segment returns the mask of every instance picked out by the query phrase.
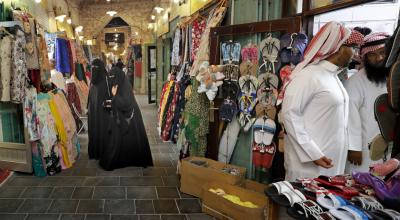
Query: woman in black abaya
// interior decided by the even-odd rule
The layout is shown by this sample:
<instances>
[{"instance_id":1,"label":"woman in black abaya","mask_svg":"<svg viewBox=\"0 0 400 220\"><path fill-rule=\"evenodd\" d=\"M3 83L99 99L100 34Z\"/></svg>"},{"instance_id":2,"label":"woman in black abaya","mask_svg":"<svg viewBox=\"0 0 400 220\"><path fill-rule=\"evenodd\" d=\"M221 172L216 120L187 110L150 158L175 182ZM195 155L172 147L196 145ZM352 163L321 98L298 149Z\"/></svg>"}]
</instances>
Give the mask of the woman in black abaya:
<instances>
[{"instance_id":1,"label":"woman in black abaya","mask_svg":"<svg viewBox=\"0 0 400 220\"><path fill-rule=\"evenodd\" d=\"M99 59L95 59L92 63L92 77L88 100L88 139L89 137L88 149L89 159L99 159L103 148L107 138L106 133L106 128L109 122L109 114L104 110L103 106L103 102L108 98L106 80L107 73L105 67L104 62Z\"/></svg>"},{"instance_id":2,"label":"woman in black abaya","mask_svg":"<svg viewBox=\"0 0 400 220\"><path fill-rule=\"evenodd\" d=\"M153 165L150 148L140 110L133 94L132 88L125 76L124 72L117 67L113 67L110 72L106 82L108 87L108 91L111 98L107 106L109 107L110 121L108 128L108 140L100 157L100 166L106 170L110 170L130 166L140 166L145 167Z\"/></svg>"}]
</instances>

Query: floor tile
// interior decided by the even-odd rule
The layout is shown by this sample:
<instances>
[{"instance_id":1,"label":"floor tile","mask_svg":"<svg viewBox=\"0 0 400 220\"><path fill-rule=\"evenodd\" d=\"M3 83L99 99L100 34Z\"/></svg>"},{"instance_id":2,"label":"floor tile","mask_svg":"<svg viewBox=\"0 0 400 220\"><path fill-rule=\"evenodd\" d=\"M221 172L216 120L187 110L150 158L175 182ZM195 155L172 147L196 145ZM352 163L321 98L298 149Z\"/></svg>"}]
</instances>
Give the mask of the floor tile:
<instances>
[{"instance_id":1,"label":"floor tile","mask_svg":"<svg viewBox=\"0 0 400 220\"><path fill-rule=\"evenodd\" d=\"M3 220L24 220L27 215L28 214L0 214L0 219Z\"/></svg>"},{"instance_id":2,"label":"floor tile","mask_svg":"<svg viewBox=\"0 0 400 220\"><path fill-rule=\"evenodd\" d=\"M161 177L121 177L121 186L162 186L164 185L162 180Z\"/></svg>"},{"instance_id":3,"label":"floor tile","mask_svg":"<svg viewBox=\"0 0 400 220\"><path fill-rule=\"evenodd\" d=\"M119 176L123 176L130 177L128 176L135 177L142 176L142 168L138 167L127 167L125 168L117 169L113 171L113 173Z\"/></svg>"},{"instance_id":4,"label":"floor tile","mask_svg":"<svg viewBox=\"0 0 400 220\"><path fill-rule=\"evenodd\" d=\"M174 186L178 187L180 186L180 182L178 176L163 176L162 178L164 182L165 186Z\"/></svg>"},{"instance_id":5,"label":"floor tile","mask_svg":"<svg viewBox=\"0 0 400 220\"><path fill-rule=\"evenodd\" d=\"M180 199L175 201L177 201L177 204L180 211L180 213L201 213L202 211L200 203L198 199Z\"/></svg>"},{"instance_id":6,"label":"floor tile","mask_svg":"<svg viewBox=\"0 0 400 220\"><path fill-rule=\"evenodd\" d=\"M37 186L42 182L44 178L36 177L16 177L13 179L6 182L8 183L5 183L5 186Z\"/></svg>"},{"instance_id":7,"label":"floor tile","mask_svg":"<svg viewBox=\"0 0 400 220\"><path fill-rule=\"evenodd\" d=\"M70 199L73 193L75 188L73 187L55 187L51 195L50 194L50 198L57 199Z\"/></svg>"},{"instance_id":8,"label":"floor tile","mask_svg":"<svg viewBox=\"0 0 400 220\"><path fill-rule=\"evenodd\" d=\"M23 202L25 200L21 199L0 199L0 213L14 213Z\"/></svg>"},{"instance_id":9,"label":"floor tile","mask_svg":"<svg viewBox=\"0 0 400 220\"><path fill-rule=\"evenodd\" d=\"M76 187L72 195L72 198L75 199L91 199L93 195L94 187Z\"/></svg>"},{"instance_id":10,"label":"floor tile","mask_svg":"<svg viewBox=\"0 0 400 220\"><path fill-rule=\"evenodd\" d=\"M86 163L86 168L100 168L99 163L97 160L88 160L87 165Z\"/></svg>"},{"instance_id":11,"label":"floor tile","mask_svg":"<svg viewBox=\"0 0 400 220\"><path fill-rule=\"evenodd\" d=\"M54 188L52 187L28 187L23 193L21 196L21 198L49 198Z\"/></svg>"},{"instance_id":12,"label":"floor tile","mask_svg":"<svg viewBox=\"0 0 400 220\"><path fill-rule=\"evenodd\" d=\"M60 215L58 214L29 214L26 219L27 220L58 220Z\"/></svg>"},{"instance_id":13,"label":"floor tile","mask_svg":"<svg viewBox=\"0 0 400 220\"><path fill-rule=\"evenodd\" d=\"M0 198L19 198L22 193L26 188L27 187L3 187L1 188L0 189Z\"/></svg>"},{"instance_id":14,"label":"floor tile","mask_svg":"<svg viewBox=\"0 0 400 220\"><path fill-rule=\"evenodd\" d=\"M157 199L157 196L155 187L127 187L127 198L130 199Z\"/></svg>"},{"instance_id":15,"label":"floor tile","mask_svg":"<svg viewBox=\"0 0 400 220\"><path fill-rule=\"evenodd\" d=\"M196 198L196 197L182 192L180 191L179 191L181 198Z\"/></svg>"},{"instance_id":16,"label":"floor tile","mask_svg":"<svg viewBox=\"0 0 400 220\"><path fill-rule=\"evenodd\" d=\"M111 218L111 220L139 220L139 216L135 215L113 215L112 213Z\"/></svg>"},{"instance_id":17,"label":"floor tile","mask_svg":"<svg viewBox=\"0 0 400 220\"><path fill-rule=\"evenodd\" d=\"M62 214L60 220L83 220L85 219L85 215L83 214Z\"/></svg>"},{"instance_id":18,"label":"floor tile","mask_svg":"<svg viewBox=\"0 0 400 220\"><path fill-rule=\"evenodd\" d=\"M177 171L176 168L168 167L166 168L165 168L167 175L168 176L172 176L170 175L174 176L177 175L176 172Z\"/></svg>"},{"instance_id":19,"label":"floor tile","mask_svg":"<svg viewBox=\"0 0 400 220\"><path fill-rule=\"evenodd\" d=\"M78 168L74 170L72 174L74 176L96 176L97 170L97 168Z\"/></svg>"},{"instance_id":20,"label":"floor tile","mask_svg":"<svg viewBox=\"0 0 400 220\"><path fill-rule=\"evenodd\" d=\"M153 202L154 204L155 212L160 214L167 213L179 213L176 205L175 200L154 200Z\"/></svg>"},{"instance_id":21,"label":"floor tile","mask_svg":"<svg viewBox=\"0 0 400 220\"><path fill-rule=\"evenodd\" d=\"M161 219L164 220L186 220L186 216L184 215L161 215Z\"/></svg>"},{"instance_id":22,"label":"floor tile","mask_svg":"<svg viewBox=\"0 0 400 220\"><path fill-rule=\"evenodd\" d=\"M187 219L190 220L214 220L214 218L213 217L206 214L189 214L191 215L187 215Z\"/></svg>"},{"instance_id":23,"label":"floor tile","mask_svg":"<svg viewBox=\"0 0 400 220\"><path fill-rule=\"evenodd\" d=\"M153 214L155 213L154 209L153 202L152 200L135 200L136 212L136 214Z\"/></svg>"},{"instance_id":24,"label":"floor tile","mask_svg":"<svg viewBox=\"0 0 400 220\"><path fill-rule=\"evenodd\" d=\"M47 177L41 184L41 186L77 186L82 185L85 179L85 177L61 177L55 176L57 177Z\"/></svg>"},{"instance_id":25,"label":"floor tile","mask_svg":"<svg viewBox=\"0 0 400 220\"><path fill-rule=\"evenodd\" d=\"M178 191L176 187L156 187L157 191L158 198L180 198Z\"/></svg>"},{"instance_id":26,"label":"floor tile","mask_svg":"<svg viewBox=\"0 0 400 220\"><path fill-rule=\"evenodd\" d=\"M50 207L48 211L48 213L75 213L79 202L79 200L54 200Z\"/></svg>"},{"instance_id":27,"label":"floor tile","mask_svg":"<svg viewBox=\"0 0 400 220\"><path fill-rule=\"evenodd\" d=\"M87 177L83 185L86 186L119 186L119 177Z\"/></svg>"},{"instance_id":28,"label":"floor tile","mask_svg":"<svg viewBox=\"0 0 400 220\"><path fill-rule=\"evenodd\" d=\"M77 211L79 213L103 213L104 209L104 200L80 200L79 203Z\"/></svg>"},{"instance_id":29,"label":"floor tile","mask_svg":"<svg viewBox=\"0 0 400 220\"><path fill-rule=\"evenodd\" d=\"M52 202L52 200L48 199L26 199L22 205L17 211L17 212L22 213L45 213L48 209L50 205Z\"/></svg>"},{"instance_id":30,"label":"floor tile","mask_svg":"<svg viewBox=\"0 0 400 220\"><path fill-rule=\"evenodd\" d=\"M93 194L93 198L96 199L125 199L126 197L126 191L125 187L95 187L94 193Z\"/></svg>"},{"instance_id":31,"label":"floor tile","mask_svg":"<svg viewBox=\"0 0 400 220\"><path fill-rule=\"evenodd\" d=\"M108 220L110 219L110 215L108 214L87 214L85 220Z\"/></svg>"},{"instance_id":32,"label":"floor tile","mask_svg":"<svg viewBox=\"0 0 400 220\"><path fill-rule=\"evenodd\" d=\"M139 220L160 220L161 218L161 216L159 215L140 215L139 218Z\"/></svg>"},{"instance_id":33,"label":"floor tile","mask_svg":"<svg viewBox=\"0 0 400 220\"><path fill-rule=\"evenodd\" d=\"M145 168L147 169L143 169L143 176L162 176L166 175L166 172L164 168Z\"/></svg>"},{"instance_id":34,"label":"floor tile","mask_svg":"<svg viewBox=\"0 0 400 220\"><path fill-rule=\"evenodd\" d=\"M135 214L135 201L133 200L106 200L105 202L104 211L105 213L122 214Z\"/></svg>"}]
</instances>

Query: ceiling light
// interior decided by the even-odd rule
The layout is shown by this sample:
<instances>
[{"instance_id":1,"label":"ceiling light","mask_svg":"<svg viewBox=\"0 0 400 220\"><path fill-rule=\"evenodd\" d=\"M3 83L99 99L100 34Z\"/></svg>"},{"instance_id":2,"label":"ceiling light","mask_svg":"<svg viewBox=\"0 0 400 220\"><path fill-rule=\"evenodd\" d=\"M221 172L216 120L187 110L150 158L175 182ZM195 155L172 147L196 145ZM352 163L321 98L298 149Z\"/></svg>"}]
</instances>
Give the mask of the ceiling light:
<instances>
[{"instance_id":1,"label":"ceiling light","mask_svg":"<svg viewBox=\"0 0 400 220\"><path fill-rule=\"evenodd\" d=\"M117 14L117 12L112 10L113 11L108 11L105 13L112 17Z\"/></svg>"},{"instance_id":2,"label":"ceiling light","mask_svg":"<svg viewBox=\"0 0 400 220\"><path fill-rule=\"evenodd\" d=\"M117 37L120 35L118 34L113 35L116 37Z\"/></svg>"},{"instance_id":3,"label":"ceiling light","mask_svg":"<svg viewBox=\"0 0 400 220\"><path fill-rule=\"evenodd\" d=\"M68 18L67 21L68 24L71 24L72 23L72 19L70 18Z\"/></svg>"},{"instance_id":4,"label":"ceiling light","mask_svg":"<svg viewBox=\"0 0 400 220\"><path fill-rule=\"evenodd\" d=\"M79 40L83 41L82 40L85 38L83 36L79 36Z\"/></svg>"},{"instance_id":5,"label":"ceiling light","mask_svg":"<svg viewBox=\"0 0 400 220\"><path fill-rule=\"evenodd\" d=\"M83 28L83 26L77 26L75 29L75 31L79 33L80 32L82 32Z\"/></svg>"},{"instance_id":6,"label":"ceiling light","mask_svg":"<svg viewBox=\"0 0 400 220\"><path fill-rule=\"evenodd\" d=\"M138 35L138 32L135 32L135 35Z\"/></svg>"},{"instance_id":7,"label":"ceiling light","mask_svg":"<svg viewBox=\"0 0 400 220\"><path fill-rule=\"evenodd\" d=\"M86 43L88 45L93 45L93 41L91 40L87 40Z\"/></svg>"},{"instance_id":8,"label":"ceiling light","mask_svg":"<svg viewBox=\"0 0 400 220\"><path fill-rule=\"evenodd\" d=\"M151 15L151 20L155 20L156 16L155 15Z\"/></svg>"},{"instance_id":9,"label":"ceiling light","mask_svg":"<svg viewBox=\"0 0 400 220\"><path fill-rule=\"evenodd\" d=\"M41 0L35 0L36 3L41 3Z\"/></svg>"},{"instance_id":10,"label":"ceiling light","mask_svg":"<svg viewBox=\"0 0 400 220\"><path fill-rule=\"evenodd\" d=\"M65 14L61 15L60 15L56 17L55 18L55 19L61 22L64 22L64 20L66 16Z\"/></svg>"},{"instance_id":11,"label":"ceiling light","mask_svg":"<svg viewBox=\"0 0 400 220\"><path fill-rule=\"evenodd\" d=\"M168 13L166 13L163 15L163 19L166 21L168 21Z\"/></svg>"},{"instance_id":12,"label":"ceiling light","mask_svg":"<svg viewBox=\"0 0 400 220\"><path fill-rule=\"evenodd\" d=\"M179 0L174 0L174 3L179 3Z\"/></svg>"},{"instance_id":13,"label":"ceiling light","mask_svg":"<svg viewBox=\"0 0 400 220\"><path fill-rule=\"evenodd\" d=\"M107 2L110 2L112 0L107 0Z\"/></svg>"},{"instance_id":14,"label":"ceiling light","mask_svg":"<svg viewBox=\"0 0 400 220\"><path fill-rule=\"evenodd\" d=\"M115 28L114 31L115 32L118 30Z\"/></svg>"},{"instance_id":15,"label":"ceiling light","mask_svg":"<svg viewBox=\"0 0 400 220\"><path fill-rule=\"evenodd\" d=\"M153 9L155 9L157 13L160 13L165 9L161 7L156 7Z\"/></svg>"},{"instance_id":16,"label":"ceiling light","mask_svg":"<svg viewBox=\"0 0 400 220\"><path fill-rule=\"evenodd\" d=\"M153 28L153 24L151 23L149 23L148 26L149 29L152 29Z\"/></svg>"}]
</instances>

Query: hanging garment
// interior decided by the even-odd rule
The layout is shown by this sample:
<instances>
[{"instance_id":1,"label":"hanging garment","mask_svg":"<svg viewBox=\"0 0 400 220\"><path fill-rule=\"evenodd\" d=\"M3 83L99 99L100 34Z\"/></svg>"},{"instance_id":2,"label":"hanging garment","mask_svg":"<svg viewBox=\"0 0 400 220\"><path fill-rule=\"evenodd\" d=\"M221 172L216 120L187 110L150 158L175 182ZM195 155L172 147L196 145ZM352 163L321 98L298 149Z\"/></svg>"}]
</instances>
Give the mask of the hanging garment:
<instances>
[{"instance_id":1,"label":"hanging garment","mask_svg":"<svg viewBox=\"0 0 400 220\"><path fill-rule=\"evenodd\" d=\"M383 161L381 160L374 162L371 160L369 152L369 144L380 132L374 113L374 104L377 97L382 94L387 93L387 88L385 83L376 84L376 83L369 80L366 75L365 69L362 69L348 80L344 84L349 96L350 101L349 104L349 121L348 125L349 139L349 150L356 151L362 151L362 163L360 166L354 165L347 161L346 166L346 172L349 173L352 171L368 172L373 163L380 163Z\"/></svg>"},{"instance_id":2,"label":"hanging garment","mask_svg":"<svg viewBox=\"0 0 400 220\"><path fill-rule=\"evenodd\" d=\"M55 127L58 139L59 146L59 152L61 153L60 158L62 155L62 169L66 169L71 167L74 161L74 159L76 155L73 155L72 152L68 152L69 150L67 144L67 137L62 118L61 117L55 104L53 96L49 93L50 96L48 101L49 103L49 107L52 115L54 119Z\"/></svg>"},{"instance_id":3,"label":"hanging garment","mask_svg":"<svg viewBox=\"0 0 400 220\"><path fill-rule=\"evenodd\" d=\"M0 101L4 102L8 102L11 100L10 93L10 81L12 73L12 52L14 47L14 43L13 39L9 36L4 36L0 41L0 76L1 80L0 87Z\"/></svg>"},{"instance_id":4,"label":"hanging garment","mask_svg":"<svg viewBox=\"0 0 400 220\"><path fill-rule=\"evenodd\" d=\"M229 163L235 147L240 131L240 125L237 119L237 117L233 117L232 121L228 124L220 140L219 148L218 161L226 163Z\"/></svg>"},{"instance_id":5,"label":"hanging garment","mask_svg":"<svg viewBox=\"0 0 400 220\"><path fill-rule=\"evenodd\" d=\"M66 85L65 80L61 72L60 72L55 69L51 70L51 77L50 79L53 84L58 88L66 92Z\"/></svg>"},{"instance_id":6,"label":"hanging garment","mask_svg":"<svg viewBox=\"0 0 400 220\"><path fill-rule=\"evenodd\" d=\"M179 130L180 127L184 125L182 123L180 120L182 117L185 106L186 99L185 98L185 91L188 86L190 83L190 79L191 78L186 75L185 75L180 82L180 89L174 117L170 140L174 143L176 143L178 138Z\"/></svg>"},{"instance_id":7,"label":"hanging garment","mask_svg":"<svg viewBox=\"0 0 400 220\"><path fill-rule=\"evenodd\" d=\"M171 80L173 81L173 84L171 86L164 109L164 111L161 120L161 131L163 132L165 128L167 120L168 112L172 103L173 97L174 99L175 87L175 81Z\"/></svg>"},{"instance_id":8,"label":"hanging garment","mask_svg":"<svg viewBox=\"0 0 400 220\"><path fill-rule=\"evenodd\" d=\"M160 128L163 126L162 120L163 122L163 117L167 108L167 101L170 94L170 91L174 83L173 79L169 81L165 82L163 87L161 95L160 102L158 113L158 124Z\"/></svg>"},{"instance_id":9,"label":"hanging garment","mask_svg":"<svg viewBox=\"0 0 400 220\"><path fill-rule=\"evenodd\" d=\"M75 71L76 78L80 81L84 81L87 85L87 80L85 74L83 65L79 63L75 63L75 70L76 72Z\"/></svg>"},{"instance_id":10,"label":"hanging garment","mask_svg":"<svg viewBox=\"0 0 400 220\"><path fill-rule=\"evenodd\" d=\"M58 38L56 39L55 50L55 54L56 70L64 74L71 74L72 72L71 63L70 61L68 41L64 39L60 38Z\"/></svg>"},{"instance_id":11,"label":"hanging garment","mask_svg":"<svg viewBox=\"0 0 400 220\"><path fill-rule=\"evenodd\" d=\"M70 40L67 40L67 46L69 61L69 65L71 68L70 75L71 75L75 74L76 69L75 68L75 62L73 62L73 49L74 49L76 48L72 47L71 42Z\"/></svg>"},{"instance_id":12,"label":"hanging garment","mask_svg":"<svg viewBox=\"0 0 400 220\"><path fill-rule=\"evenodd\" d=\"M222 56L223 64L233 63L235 64L239 64L241 50L241 46L240 43L236 42L233 42L229 41L231 42L226 42L222 43L221 48L221 52Z\"/></svg>"},{"instance_id":13,"label":"hanging garment","mask_svg":"<svg viewBox=\"0 0 400 220\"><path fill-rule=\"evenodd\" d=\"M38 140L40 139L39 126L39 119L37 115L37 93L35 87L31 87L26 89L26 96L24 100L24 106L23 104L24 114L24 126L27 128L29 136L29 141L33 142Z\"/></svg>"},{"instance_id":14,"label":"hanging garment","mask_svg":"<svg viewBox=\"0 0 400 220\"><path fill-rule=\"evenodd\" d=\"M143 73L142 75L142 61L135 61L135 68L134 66L135 72L135 77L140 77L138 78L142 77Z\"/></svg>"},{"instance_id":15,"label":"hanging garment","mask_svg":"<svg viewBox=\"0 0 400 220\"><path fill-rule=\"evenodd\" d=\"M180 89L181 83L177 82L174 86L174 94L172 95L172 99L166 115L166 119L165 123L164 128L162 131L161 138L165 141L169 141L170 139L171 130L173 125L173 123L172 125L174 119L175 113L177 110L177 105L180 94Z\"/></svg>"},{"instance_id":16,"label":"hanging garment","mask_svg":"<svg viewBox=\"0 0 400 220\"><path fill-rule=\"evenodd\" d=\"M138 166L145 167L153 165L151 153L145 128L143 122L141 113L132 91L132 88L127 80L123 71L114 66L109 75L115 79L107 79L108 87L110 91L113 86L118 86L116 95L112 97L111 109L109 113L111 117L107 132L109 139L100 157L99 164L106 170L111 170L128 166Z\"/></svg>"},{"instance_id":17,"label":"hanging garment","mask_svg":"<svg viewBox=\"0 0 400 220\"><path fill-rule=\"evenodd\" d=\"M40 36L38 40L39 42L38 50L39 58L40 69L41 77L41 81L45 81L50 79L51 77L50 70L50 66L48 52L46 43L45 39L42 34L42 36Z\"/></svg>"},{"instance_id":18,"label":"hanging garment","mask_svg":"<svg viewBox=\"0 0 400 220\"><path fill-rule=\"evenodd\" d=\"M109 94L108 96L106 81L105 81L107 72L106 72L104 64L100 59L95 59L92 64L92 83L89 91L88 104L88 139L89 137L88 146L88 153L90 159L99 159L102 154L104 147L106 142L108 142L107 127L109 125L110 117L106 111L103 106L103 102L107 99L109 99Z\"/></svg>"},{"instance_id":19,"label":"hanging garment","mask_svg":"<svg viewBox=\"0 0 400 220\"><path fill-rule=\"evenodd\" d=\"M28 77L30 81L30 82L37 90L38 91L40 92L41 78L40 74L40 70L33 69L29 69L28 72Z\"/></svg>"},{"instance_id":20,"label":"hanging garment","mask_svg":"<svg viewBox=\"0 0 400 220\"><path fill-rule=\"evenodd\" d=\"M69 104L71 110L74 112L73 108L73 104L77 110L81 115L82 113L82 112L81 104L75 83L75 82L70 82L66 84L67 94L67 100ZM79 117L76 113L73 114L77 125L78 123L79 125Z\"/></svg>"},{"instance_id":21,"label":"hanging garment","mask_svg":"<svg viewBox=\"0 0 400 220\"><path fill-rule=\"evenodd\" d=\"M200 44L202 36L205 30L206 26L206 20L197 20L193 22L192 31L192 41L191 46L192 44L191 53L191 59L192 61L196 60L196 56L199 49Z\"/></svg>"},{"instance_id":22,"label":"hanging garment","mask_svg":"<svg viewBox=\"0 0 400 220\"><path fill-rule=\"evenodd\" d=\"M42 150L42 146L39 141L34 141L30 143L32 152L32 165L33 171L35 176L43 177L47 175L46 172L46 167L45 162L43 158Z\"/></svg>"},{"instance_id":23,"label":"hanging garment","mask_svg":"<svg viewBox=\"0 0 400 220\"><path fill-rule=\"evenodd\" d=\"M40 93L37 97L37 114L39 121L39 125L40 141L43 147L43 157L50 157L51 155L52 150L53 146L55 146L57 142L57 138L56 131L54 127L55 123L54 118L51 113L49 105L49 101L50 97L49 95L44 93Z\"/></svg>"},{"instance_id":24,"label":"hanging garment","mask_svg":"<svg viewBox=\"0 0 400 220\"><path fill-rule=\"evenodd\" d=\"M181 32L181 31L180 27L175 30L175 34L174 38L172 51L171 56L171 65L175 66L179 66L181 62L180 51Z\"/></svg>"},{"instance_id":25,"label":"hanging garment","mask_svg":"<svg viewBox=\"0 0 400 220\"><path fill-rule=\"evenodd\" d=\"M201 40L197 54L197 59L194 60L190 74L192 76L196 76L200 67L201 64L205 61L210 61L209 57L210 53L209 48L210 50L209 45L210 29L219 25L223 18L224 18L227 7L221 7L217 9L216 9L211 12L209 17L207 21L207 25L202 36Z\"/></svg>"},{"instance_id":26,"label":"hanging garment","mask_svg":"<svg viewBox=\"0 0 400 220\"><path fill-rule=\"evenodd\" d=\"M28 69L39 69L39 60L37 44L36 37L36 33L35 35L36 30L35 23L33 18L28 18L27 17L28 21L24 22L24 27L29 26L28 31L26 27L24 32L28 33L25 35L26 43L26 60L27 64L26 64Z\"/></svg>"},{"instance_id":27,"label":"hanging garment","mask_svg":"<svg viewBox=\"0 0 400 220\"><path fill-rule=\"evenodd\" d=\"M333 176L344 173L348 148L347 145L348 99L347 93L337 76L340 71L337 66L327 61L321 61L317 64L312 64L303 69L301 73L291 82L287 88L282 107L282 112L283 120L287 133L285 137L285 159L286 179L290 181L294 181L298 178L312 178L316 176L323 175ZM319 159L324 156L332 160L333 167L329 169L322 168L312 162Z\"/></svg>"},{"instance_id":28,"label":"hanging garment","mask_svg":"<svg viewBox=\"0 0 400 220\"><path fill-rule=\"evenodd\" d=\"M25 53L25 45L26 45L24 33L17 29L13 50L13 64L11 78L11 88L10 92L11 96L11 102L16 103L21 103L25 96L25 88L27 84L27 78L28 80Z\"/></svg>"},{"instance_id":29,"label":"hanging garment","mask_svg":"<svg viewBox=\"0 0 400 220\"><path fill-rule=\"evenodd\" d=\"M47 33L46 31L45 36L46 44L50 60L51 59L55 59L55 50L57 35L56 33Z\"/></svg>"},{"instance_id":30,"label":"hanging garment","mask_svg":"<svg viewBox=\"0 0 400 220\"><path fill-rule=\"evenodd\" d=\"M84 81L80 81L76 79L75 78L75 82L77 90L81 104L82 112L85 113L87 108L88 97L89 93L89 89L85 82Z\"/></svg>"}]
</instances>

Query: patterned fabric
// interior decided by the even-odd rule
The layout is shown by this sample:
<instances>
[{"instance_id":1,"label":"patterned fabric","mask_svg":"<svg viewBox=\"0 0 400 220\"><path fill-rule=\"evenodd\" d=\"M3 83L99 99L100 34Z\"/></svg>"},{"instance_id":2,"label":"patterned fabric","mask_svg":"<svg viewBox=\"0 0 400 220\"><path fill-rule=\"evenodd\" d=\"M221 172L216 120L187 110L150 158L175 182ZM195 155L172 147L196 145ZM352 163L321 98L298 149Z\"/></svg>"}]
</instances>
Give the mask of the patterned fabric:
<instances>
[{"instance_id":1,"label":"patterned fabric","mask_svg":"<svg viewBox=\"0 0 400 220\"><path fill-rule=\"evenodd\" d=\"M175 113L177 110L177 105L180 94L180 89L181 83L177 82L174 87L174 93L170 96L173 96L169 109L167 113L166 119L165 126L162 132L162 139L165 141L169 141L174 118L175 114Z\"/></svg>"},{"instance_id":2,"label":"patterned fabric","mask_svg":"<svg viewBox=\"0 0 400 220\"><path fill-rule=\"evenodd\" d=\"M241 53L242 55L242 62L249 61L253 63L258 63L258 50L257 45L254 44L243 48Z\"/></svg>"},{"instance_id":3,"label":"patterned fabric","mask_svg":"<svg viewBox=\"0 0 400 220\"><path fill-rule=\"evenodd\" d=\"M171 56L171 65L175 66L179 66L181 62L180 51L181 32L180 28L177 28L175 32L174 40L173 42L173 46Z\"/></svg>"},{"instance_id":4,"label":"patterned fabric","mask_svg":"<svg viewBox=\"0 0 400 220\"><path fill-rule=\"evenodd\" d=\"M23 104L24 114L24 126L27 128L29 136L29 141L36 141L40 139L39 126L39 119L36 112L37 108L36 106L37 104L37 93L35 88L31 87L26 89L26 96L24 100L24 106Z\"/></svg>"},{"instance_id":5,"label":"patterned fabric","mask_svg":"<svg viewBox=\"0 0 400 220\"><path fill-rule=\"evenodd\" d=\"M55 123L53 115L51 113L49 105L50 96L49 95L44 93L40 93L37 97L37 114L39 121L39 125L40 141L43 147L43 157L50 157L51 155L53 146L55 146L57 142L57 138L56 131L54 127Z\"/></svg>"},{"instance_id":6,"label":"patterned fabric","mask_svg":"<svg viewBox=\"0 0 400 220\"><path fill-rule=\"evenodd\" d=\"M172 83L168 96L162 117L161 126L161 131L164 131L166 125L168 113L173 99L174 98L175 86L175 81L171 80L172 82Z\"/></svg>"},{"instance_id":7,"label":"patterned fabric","mask_svg":"<svg viewBox=\"0 0 400 220\"><path fill-rule=\"evenodd\" d=\"M42 156L42 146L39 141L38 143L37 141L35 142L31 142L32 156L32 168L33 166L34 175L37 176L42 177L47 175L46 172L45 166L46 168L46 166Z\"/></svg>"},{"instance_id":8,"label":"patterned fabric","mask_svg":"<svg viewBox=\"0 0 400 220\"><path fill-rule=\"evenodd\" d=\"M178 137L179 131L181 126L183 126L182 122L180 119L182 118L182 114L185 108L185 101L186 101L185 97L185 93L186 89L190 83L190 78L186 76L179 82L180 84L179 94L178 101L176 107L175 113L172 130L171 131L171 135L170 140L174 143L176 143Z\"/></svg>"},{"instance_id":9,"label":"patterned fabric","mask_svg":"<svg viewBox=\"0 0 400 220\"><path fill-rule=\"evenodd\" d=\"M51 76L50 75L50 65L49 60L47 47L46 42L44 37L40 37L38 38L39 44L38 48L39 50L39 60L41 76L41 81L49 80Z\"/></svg>"},{"instance_id":10,"label":"patterned fabric","mask_svg":"<svg viewBox=\"0 0 400 220\"><path fill-rule=\"evenodd\" d=\"M81 104L82 113L83 111L84 113L86 108L87 110L88 97L89 93L89 89L87 85L84 81L82 81L75 79L75 82L77 90Z\"/></svg>"},{"instance_id":11,"label":"patterned fabric","mask_svg":"<svg viewBox=\"0 0 400 220\"><path fill-rule=\"evenodd\" d=\"M348 39L344 42L344 45L356 45L360 47L363 45L364 41L364 35L359 32L355 30L352 30L350 35Z\"/></svg>"},{"instance_id":12,"label":"patterned fabric","mask_svg":"<svg viewBox=\"0 0 400 220\"><path fill-rule=\"evenodd\" d=\"M11 37L7 36L6 36L2 38L4 39L0 39L0 76L1 80L0 87L0 101L4 102L8 102L11 100L10 93L10 81L12 69L12 54L11 54L14 42L13 41Z\"/></svg>"},{"instance_id":13,"label":"patterned fabric","mask_svg":"<svg viewBox=\"0 0 400 220\"><path fill-rule=\"evenodd\" d=\"M193 22L192 33L192 40L191 59L192 61L196 59L196 55L199 49L201 38L204 31L206 27L206 20L200 20L202 21L197 20Z\"/></svg>"},{"instance_id":14,"label":"patterned fabric","mask_svg":"<svg viewBox=\"0 0 400 220\"><path fill-rule=\"evenodd\" d=\"M39 60L37 44L35 33L36 31L35 23L33 18L29 18L27 23L28 23L30 27L29 33L26 29L25 31L29 34L25 35L26 41L26 59L27 64L26 64L28 69L39 69Z\"/></svg>"},{"instance_id":15,"label":"patterned fabric","mask_svg":"<svg viewBox=\"0 0 400 220\"><path fill-rule=\"evenodd\" d=\"M72 71L70 60L68 45L68 41L65 41L67 40L60 38L56 38L55 52L56 70L64 74L69 73L73 72Z\"/></svg>"},{"instance_id":16,"label":"patterned fabric","mask_svg":"<svg viewBox=\"0 0 400 220\"><path fill-rule=\"evenodd\" d=\"M63 170L71 167L74 159L74 154L73 156L71 152L68 152L67 147L67 137L63 122L63 121L57 108L55 104L54 99L52 94L50 94L49 105L49 107L55 121L55 127L57 134L60 152L62 155L62 162L63 160L62 166Z\"/></svg>"},{"instance_id":17,"label":"patterned fabric","mask_svg":"<svg viewBox=\"0 0 400 220\"><path fill-rule=\"evenodd\" d=\"M38 91L40 92L41 78L40 74L40 70L34 69L29 69L28 72L28 77L30 81L31 84L34 85L34 86L37 90Z\"/></svg>"},{"instance_id":18,"label":"patterned fabric","mask_svg":"<svg viewBox=\"0 0 400 220\"><path fill-rule=\"evenodd\" d=\"M75 83L71 82L66 84L67 94L67 100L69 104L71 110L73 111L73 107L72 106L74 105L79 113L82 114L82 110L80 101L79 97ZM74 114L73 115L74 117L77 124L78 124L79 120L79 119L78 115Z\"/></svg>"},{"instance_id":19,"label":"patterned fabric","mask_svg":"<svg viewBox=\"0 0 400 220\"><path fill-rule=\"evenodd\" d=\"M364 45L361 49L361 56L363 57L368 53L382 48L385 47L385 41L383 41L387 39L391 36L387 33L383 32L380 32L376 33L370 34L364 37Z\"/></svg>"},{"instance_id":20,"label":"patterned fabric","mask_svg":"<svg viewBox=\"0 0 400 220\"><path fill-rule=\"evenodd\" d=\"M22 103L25 96L25 88L27 84L27 78L28 80L25 52L25 47L26 43L24 33L18 29L15 37L15 41L13 49L13 65L12 69L13 69L11 76L11 88L10 92L11 96L11 102L16 103Z\"/></svg>"},{"instance_id":21,"label":"patterned fabric","mask_svg":"<svg viewBox=\"0 0 400 220\"><path fill-rule=\"evenodd\" d=\"M159 127L161 128L162 124L162 120L166 107L167 101L170 91L171 88L173 84L173 81L167 81L164 85L162 91L160 101L158 116Z\"/></svg>"}]
</instances>

